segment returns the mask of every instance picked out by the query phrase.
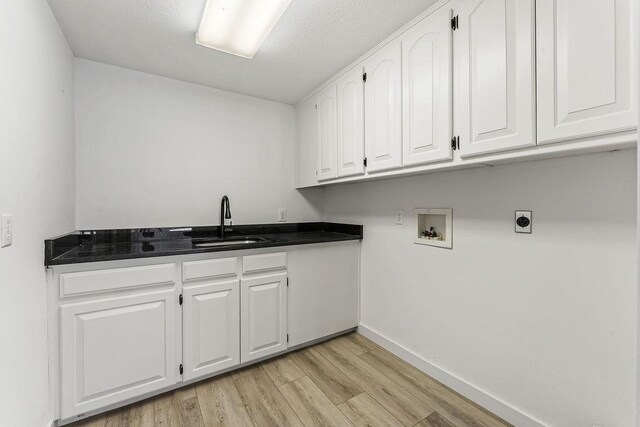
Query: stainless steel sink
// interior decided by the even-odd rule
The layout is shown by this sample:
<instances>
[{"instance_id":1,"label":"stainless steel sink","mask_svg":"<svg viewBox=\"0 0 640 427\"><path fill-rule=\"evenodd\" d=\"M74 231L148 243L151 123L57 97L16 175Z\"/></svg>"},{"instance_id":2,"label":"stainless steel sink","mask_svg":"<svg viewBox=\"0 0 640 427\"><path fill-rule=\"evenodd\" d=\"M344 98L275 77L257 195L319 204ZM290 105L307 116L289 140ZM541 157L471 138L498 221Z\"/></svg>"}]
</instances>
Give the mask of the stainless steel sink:
<instances>
[{"instance_id":1,"label":"stainless steel sink","mask_svg":"<svg viewBox=\"0 0 640 427\"><path fill-rule=\"evenodd\" d=\"M216 239L206 240L194 241L193 246L202 248L207 247L232 246L236 246L256 243L265 242L268 240L261 238L246 237L248 238L236 238Z\"/></svg>"}]
</instances>

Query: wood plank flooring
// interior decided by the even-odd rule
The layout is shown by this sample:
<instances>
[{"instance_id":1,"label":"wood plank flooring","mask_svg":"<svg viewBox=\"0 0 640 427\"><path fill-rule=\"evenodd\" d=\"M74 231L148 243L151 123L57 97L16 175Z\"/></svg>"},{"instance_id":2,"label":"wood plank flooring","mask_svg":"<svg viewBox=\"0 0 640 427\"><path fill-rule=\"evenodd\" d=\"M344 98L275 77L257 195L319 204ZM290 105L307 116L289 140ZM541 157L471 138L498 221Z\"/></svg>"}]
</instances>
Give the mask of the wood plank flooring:
<instances>
[{"instance_id":1,"label":"wood plank flooring","mask_svg":"<svg viewBox=\"0 0 640 427\"><path fill-rule=\"evenodd\" d=\"M215 426L357 426L407 426L411 427L510 426L506 422L456 393L359 334L352 333L347 335L227 374L84 420L71 425L96 427Z\"/></svg>"}]
</instances>

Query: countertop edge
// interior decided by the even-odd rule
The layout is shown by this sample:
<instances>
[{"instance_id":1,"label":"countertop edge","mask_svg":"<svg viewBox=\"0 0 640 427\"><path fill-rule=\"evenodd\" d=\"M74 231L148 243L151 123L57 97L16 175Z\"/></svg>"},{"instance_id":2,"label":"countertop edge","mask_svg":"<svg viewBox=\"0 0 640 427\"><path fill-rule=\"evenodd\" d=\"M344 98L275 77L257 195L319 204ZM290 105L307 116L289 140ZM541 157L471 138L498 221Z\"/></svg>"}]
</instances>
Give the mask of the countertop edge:
<instances>
[{"instance_id":1,"label":"countertop edge","mask_svg":"<svg viewBox=\"0 0 640 427\"><path fill-rule=\"evenodd\" d=\"M194 249L187 251L181 251L158 253L147 253L128 255L110 255L98 257L100 259L86 259L66 260L54 259L45 265L46 268L67 265L73 265L103 262L167 257L178 256L185 256L197 254L224 252L280 247L308 245L328 243L335 243L351 241L362 241L362 236L351 236L345 235L345 238L333 238L324 240L306 241L274 242L264 242L252 244L246 244L241 247L233 246L228 246Z\"/></svg>"},{"instance_id":2,"label":"countertop edge","mask_svg":"<svg viewBox=\"0 0 640 427\"><path fill-rule=\"evenodd\" d=\"M361 241L363 237L363 225L322 222L304 223L272 224L238 226L239 232L243 236L243 230L259 231L254 235L259 236L261 228L270 235L311 232L313 237L288 240L274 240L245 244L241 246L224 246L197 248L190 246L184 248L145 252L133 250L121 253L102 253L90 254L94 244L106 244L99 241L93 242L91 236L108 236L112 233L122 235L141 233L157 230L161 232L164 229L143 229L100 230L93 232L79 231L52 239L45 240L45 255L44 264L45 268L61 266L103 262L178 256L269 248L351 241ZM86 247L82 240L89 236L89 253L73 255L73 251L80 251L82 247ZM167 238L154 241L170 242L185 241L184 239L176 239ZM116 241L107 241L106 246L113 245L114 249L123 242ZM143 236L142 240L134 240L138 244L147 244ZM209 231L217 229L213 226Z\"/></svg>"}]
</instances>

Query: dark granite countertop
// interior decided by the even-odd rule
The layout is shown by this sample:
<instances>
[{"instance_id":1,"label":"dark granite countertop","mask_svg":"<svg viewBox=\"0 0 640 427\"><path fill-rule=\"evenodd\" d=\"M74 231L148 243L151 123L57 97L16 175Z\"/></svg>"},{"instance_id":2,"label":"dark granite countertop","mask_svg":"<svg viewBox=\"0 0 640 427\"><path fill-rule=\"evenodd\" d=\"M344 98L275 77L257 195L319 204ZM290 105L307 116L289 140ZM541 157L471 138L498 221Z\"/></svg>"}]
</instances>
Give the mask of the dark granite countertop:
<instances>
[{"instance_id":1,"label":"dark granite countertop","mask_svg":"<svg viewBox=\"0 0 640 427\"><path fill-rule=\"evenodd\" d=\"M361 240L363 236L363 227L358 225L318 222L311 223L298 223L233 226L232 231L225 232L225 238L236 239L247 237L265 239L258 242L239 245L204 247L196 247L196 243L208 241L216 241L219 227L182 227L135 229L93 230L83 230L45 241L45 266L142 258L238 250L307 244L355 240Z\"/></svg>"}]
</instances>

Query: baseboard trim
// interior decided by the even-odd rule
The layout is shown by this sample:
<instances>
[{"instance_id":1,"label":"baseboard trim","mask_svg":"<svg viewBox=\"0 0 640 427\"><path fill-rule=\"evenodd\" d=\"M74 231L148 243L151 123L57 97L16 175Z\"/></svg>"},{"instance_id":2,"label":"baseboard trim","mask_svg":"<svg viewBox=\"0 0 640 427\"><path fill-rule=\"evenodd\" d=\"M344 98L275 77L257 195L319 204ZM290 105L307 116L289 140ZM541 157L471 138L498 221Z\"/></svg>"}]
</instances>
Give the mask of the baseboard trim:
<instances>
[{"instance_id":1,"label":"baseboard trim","mask_svg":"<svg viewBox=\"0 0 640 427\"><path fill-rule=\"evenodd\" d=\"M443 369L423 358L419 355L364 324L360 323L358 327L358 332L378 344L398 357L462 395L480 405L515 426L532 427L541 427L546 425L540 421L473 385L461 378Z\"/></svg>"}]
</instances>

